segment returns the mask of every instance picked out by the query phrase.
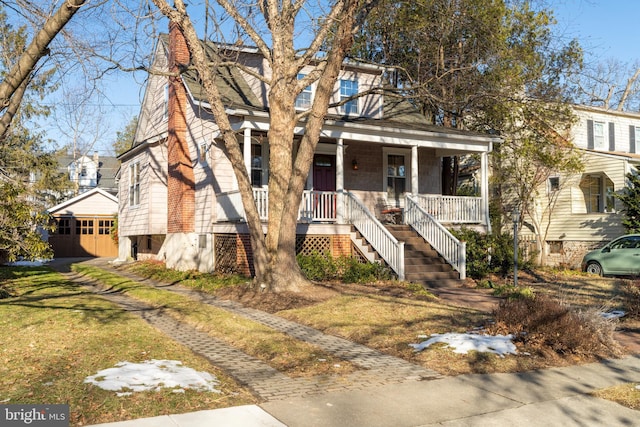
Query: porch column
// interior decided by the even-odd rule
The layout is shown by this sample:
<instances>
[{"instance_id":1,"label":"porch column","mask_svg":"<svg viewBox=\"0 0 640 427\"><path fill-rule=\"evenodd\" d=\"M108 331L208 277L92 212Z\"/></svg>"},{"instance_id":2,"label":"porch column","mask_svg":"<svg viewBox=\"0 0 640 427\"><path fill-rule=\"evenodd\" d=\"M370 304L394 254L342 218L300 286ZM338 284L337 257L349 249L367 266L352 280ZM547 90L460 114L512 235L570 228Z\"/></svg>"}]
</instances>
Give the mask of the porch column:
<instances>
[{"instance_id":1,"label":"porch column","mask_svg":"<svg viewBox=\"0 0 640 427\"><path fill-rule=\"evenodd\" d=\"M338 224L345 224L344 217L344 148L343 139L339 138L337 141L336 154L336 190L337 194L336 219Z\"/></svg>"},{"instance_id":2,"label":"porch column","mask_svg":"<svg viewBox=\"0 0 640 427\"><path fill-rule=\"evenodd\" d=\"M245 128L243 138L243 150L245 167L247 171L247 174L251 177L251 128Z\"/></svg>"},{"instance_id":3,"label":"porch column","mask_svg":"<svg viewBox=\"0 0 640 427\"><path fill-rule=\"evenodd\" d=\"M412 195L419 195L419 181L418 158L418 147L414 145L411 148L411 191Z\"/></svg>"},{"instance_id":4,"label":"porch column","mask_svg":"<svg viewBox=\"0 0 640 427\"><path fill-rule=\"evenodd\" d=\"M488 153L484 151L481 155L481 194L483 210L483 219L486 225L487 229L487 233L491 233L491 225L489 211L489 195L488 172Z\"/></svg>"}]
</instances>

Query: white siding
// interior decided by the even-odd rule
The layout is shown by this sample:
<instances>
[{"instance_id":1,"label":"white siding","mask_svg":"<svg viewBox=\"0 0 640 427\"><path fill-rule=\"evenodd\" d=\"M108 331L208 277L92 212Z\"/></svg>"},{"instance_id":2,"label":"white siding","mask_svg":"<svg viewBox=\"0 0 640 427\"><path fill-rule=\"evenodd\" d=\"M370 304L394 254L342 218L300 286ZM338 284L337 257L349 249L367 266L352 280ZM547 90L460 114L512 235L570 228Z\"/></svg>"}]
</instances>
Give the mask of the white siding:
<instances>
[{"instance_id":1,"label":"white siding","mask_svg":"<svg viewBox=\"0 0 640 427\"><path fill-rule=\"evenodd\" d=\"M166 145L157 144L135 156L122 162L121 177L119 183L119 234L124 236L165 234L167 225L167 189L166 185L167 167ZM129 200L130 165L139 161L141 169L140 199L138 205L130 206Z\"/></svg>"},{"instance_id":2,"label":"white siding","mask_svg":"<svg viewBox=\"0 0 640 427\"><path fill-rule=\"evenodd\" d=\"M587 213L585 197L580 185L583 176L594 173L604 173L614 183L614 189L617 193L624 188L625 180L626 161L618 157L585 153L584 160L585 168L582 174L576 174L569 177L561 176L561 188L552 216L546 241L596 241L609 240L625 232L621 224L621 215L617 213ZM546 184L540 191L540 204L543 204L547 194ZM616 199L616 210L621 209L620 203Z\"/></svg>"},{"instance_id":3,"label":"white siding","mask_svg":"<svg viewBox=\"0 0 640 427\"><path fill-rule=\"evenodd\" d=\"M134 139L136 143L142 142L167 132L167 126L168 122L165 113L165 89L168 84L168 77L151 73L145 89L144 99L141 108L138 125ZM154 69L162 71L167 71L167 60L165 51L161 44L158 44L154 65Z\"/></svg>"},{"instance_id":4,"label":"white siding","mask_svg":"<svg viewBox=\"0 0 640 427\"><path fill-rule=\"evenodd\" d=\"M605 137L604 148L600 151L609 151L609 123L613 123L614 128L615 146L615 152L621 152L626 153L630 152L630 126L640 127L640 114L614 111L610 111L594 108L588 108L576 107L575 112L579 119L573 128L573 141L576 146L584 149L588 148L588 138L587 134L588 124L588 120L591 120L605 123ZM640 152L640 144L636 143L636 152Z\"/></svg>"}]
</instances>

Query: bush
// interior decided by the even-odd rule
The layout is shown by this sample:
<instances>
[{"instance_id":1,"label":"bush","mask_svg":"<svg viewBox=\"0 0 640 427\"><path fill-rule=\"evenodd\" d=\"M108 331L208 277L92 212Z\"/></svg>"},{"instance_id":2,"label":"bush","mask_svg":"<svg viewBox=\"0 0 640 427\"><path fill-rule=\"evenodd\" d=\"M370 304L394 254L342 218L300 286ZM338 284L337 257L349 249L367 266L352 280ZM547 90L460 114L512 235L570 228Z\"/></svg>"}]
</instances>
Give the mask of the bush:
<instances>
[{"instance_id":1,"label":"bush","mask_svg":"<svg viewBox=\"0 0 640 427\"><path fill-rule=\"evenodd\" d=\"M487 276L491 272L490 267L488 262L489 258L489 253L488 249L490 246L489 235L466 228L451 231L458 239L466 242L466 271L468 276L475 279L480 279Z\"/></svg>"},{"instance_id":2,"label":"bush","mask_svg":"<svg viewBox=\"0 0 640 427\"><path fill-rule=\"evenodd\" d=\"M492 273L499 274L504 276L512 272L514 266L513 245L513 236L507 233L503 233L498 235L490 235L466 228L451 231L458 239L466 242L467 254L467 275L474 279L481 279ZM520 268L525 269L533 267L531 261L525 258L520 250L518 260Z\"/></svg>"},{"instance_id":3,"label":"bush","mask_svg":"<svg viewBox=\"0 0 640 427\"><path fill-rule=\"evenodd\" d=\"M609 357L613 354L619 354L619 347L613 336L615 322L605 318L595 310L584 312L577 312L553 299L544 295L537 295L531 298L504 299L494 313L496 323L488 327L489 333L509 333L513 335L530 350L537 350L542 353L548 348L561 355L576 355Z\"/></svg>"},{"instance_id":4,"label":"bush","mask_svg":"<svg viewBox=\"0 0 640 427\"><path fill-rule=\"evenodd\" d=\"M338 258L333 258L329 253L321 254L315 251L310 255L303 255L301 254L297 256L298 263L303 273L308 280L319 281L340 280L345 283L365 283L380 280L387 280L391 278L391 273L388 268L381 264L377 263L361 263L356 258L343 256Z\"/></svg>"},{"instance_id":5,"label":"bush","mask_svg":"<svg viewBox=\"0 0 640 427\"><path fill-rule=\"evenodd\" d=\"M303 255L301 254L297 256L297 261L303 273L308 280L319 281L323 281L335 279L337 276L337 268L330 254L326 253L322 255L319 252L315 251L310 255Z\"/></svg>"},{"instance_id":6,"label":"bush","mask_svg":"<svg viewBox=\"0 0 640 427\"><path fill-rule=\"evenodd\" d=\"M624 309L626 313L626 316L633 318L640 318L640 280L634 281L628 281L624 284L623 289L623 297Z\"/></svg>"}]
</instances>

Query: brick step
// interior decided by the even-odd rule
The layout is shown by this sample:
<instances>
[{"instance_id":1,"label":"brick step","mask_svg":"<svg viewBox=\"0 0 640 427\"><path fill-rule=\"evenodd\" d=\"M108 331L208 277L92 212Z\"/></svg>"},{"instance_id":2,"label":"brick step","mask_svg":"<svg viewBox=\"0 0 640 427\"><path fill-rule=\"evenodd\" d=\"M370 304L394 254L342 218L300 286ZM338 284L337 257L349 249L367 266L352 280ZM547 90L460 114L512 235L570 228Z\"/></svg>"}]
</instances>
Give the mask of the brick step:
<instances>
[{"instance_id":1,"label":"brick step","mask_svg":"<svg viewBox=\"0 0 640 427\"><path fill-rule=\"evenodd\" d=\"M416 253L408 254L405 253L405 265L449 265L443 258L437 257L438 258L432 257L420 256L420 254L414 254Z\"/></svg>"},{"instance_id":2,"label":"brick step","mask_svg":"<svg viewBox=\"0 0 640 427\"><path fill-rule=\"evenodd\" d=\"M421 283L437 282L439 280L445 280L456 281L456 284L459 277L456 271L451 271L449 272L431 272L409 273L405 273L405 279L412 282Z\"/></svg>"}]
</instances>

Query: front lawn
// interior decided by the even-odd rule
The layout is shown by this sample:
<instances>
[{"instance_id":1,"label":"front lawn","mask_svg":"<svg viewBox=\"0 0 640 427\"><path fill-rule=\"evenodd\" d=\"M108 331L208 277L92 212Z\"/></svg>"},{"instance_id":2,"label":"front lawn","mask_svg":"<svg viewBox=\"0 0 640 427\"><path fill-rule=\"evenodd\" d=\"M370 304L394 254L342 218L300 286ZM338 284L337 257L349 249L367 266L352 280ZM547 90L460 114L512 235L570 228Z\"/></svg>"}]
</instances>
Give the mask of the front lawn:
<instances>
[{"instance_id":1,"label":"front lawn","mask_svg":"<svg viewBox=\"0 0 640 427\"><path fill-rule=\"evenodd\" d=\"M173 341L134 315L128 313L45 267L1 267L0 272L0 286L10 297L0 299L0 340L3 344L0 353L0 403L70 404L71 425L83 425L255 403L255 398L206 360ZM84 382L87 377L123 361L138 362L152 359L181 361L185 366L215 375L220 382L218 388L222 393L188 391L176 394L170 390L135 393L131 396L123 397Z\"/></svg>"}]
</instances>

